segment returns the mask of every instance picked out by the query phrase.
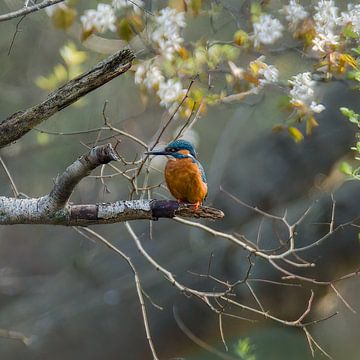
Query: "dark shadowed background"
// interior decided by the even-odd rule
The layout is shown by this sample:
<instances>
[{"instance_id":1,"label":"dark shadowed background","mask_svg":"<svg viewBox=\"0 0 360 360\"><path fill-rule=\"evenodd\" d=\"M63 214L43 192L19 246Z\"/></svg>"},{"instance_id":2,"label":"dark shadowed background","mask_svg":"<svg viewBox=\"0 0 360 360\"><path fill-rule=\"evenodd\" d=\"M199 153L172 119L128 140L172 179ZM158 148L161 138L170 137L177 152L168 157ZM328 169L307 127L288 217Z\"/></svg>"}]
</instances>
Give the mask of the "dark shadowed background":
<instances>
[{"instance_id":1,"label":"dark shadowed background","mask_svg":"<svg viewBox=\"0 0 360 360\"><path fill-rule=\"evenodd\" d=\"M316 200L309 218L300 228L298 242L306 244L320 237L331 212L330 192L334 192L337 201L336 225L359 216L360 183L346 180L338 170L340 162L351 156L350 148L354 142L355 130L338 111L341 105L360 111L360 94L343 81L319 84L325 110L318 118L320 124L312 136L297 144L286 134L271 133L271 127L288 115L279 110L280 89L272 87L261 96L230 105L219 105L210 109L195 126L199 156L208 176L209 186L208 204L223 210L226 214L225 219L209 225L224 231L243 233L254 240L261 219L220 191L220 186L251 205L279 214L287 209L293 219ZM132 274L126 263L105 247L87 240L70 228L26 225L0 227L0 328L20 331L33 339L29 346L7 338L0 339L0 358L5 360L66 359L151 359L146 339ZM152 334L161 358L219 359L191 341L174 320L174 312L194 335L223 352L216 316L197 300L180 294L139 255L123 224L96 226L97 231L129 255L139 269L144 288L154 301L163 307L161 311L147 303ZM58 49L67 42L69 36L53 28L45 12L39 12L25 18L21 23L10 53L9 48L18 19L0 24L0 119L40 101L47 94L35 85L35 77L49 73L55 64L61 62ZM222 279L233 281L244 277L248 265L246 254L226 241L166 219L153 223L153 236L150 240L148 222L137 222L133 224L144 246L161 264L169 269L184 283L202 289L210 289L215 285L188 272L207 273L209 258L213 253L212 272ZM147 142L151 141L162 120L169 118L152 99L144 106L133 80L133 73L129 72L87 96L84 106L71 106L40 125L39 129L57 132L67 132L96 128L102 124L103 102L108 101L107 112L111 123ZM97 134L62 136L31 131L20 140L0 152L20 191L34 197L48 193L56 176L87 149L79 142L93 145ZM311 354L302 331L278 326L259 318L256 324L229 318L224 320L224 330L231 352L239 339L250 337L256 360L311 359ZM334 294L326 289L313 287L316 295L312 318L320 318L339 310L338 315L311 328L312 333L322 346L336 359L356 360L360 358L359 337L359 316L350 312ZM306 255L319 265L310 273L325 281L356 270L360 264L360 248L356 229L346 228ZM255 290L269 312L290 320L296 319L306 306L310 288L291 288L258 283ZM106 181L110 194L98 179L86 178L81 182L72 198L75 203L110 201L129 198L129 185L123 178L115 177ZM306 61L289 49L266 56L282 71L283 80L307 67ZM360 310L360 281L355 277L336 285L355 310ZM279 274L265 262L257 260L252 272L253 277L279 279ZM142 150L123 138L117 150L129 159L141 154ZM264 221L262 243L270 247L273 240L273 224ZM4 172L0 171L0 195L12 196L11 188ZM0 1L0 14L22 6L23 1ZM209 25L200 22L187 29L187 37L201 30L206 37ZM255 304L248 290L240 286L238 291L244 303ZM168 142L183 120L177 119L162 140ZM158 198L170 197L165 190L156 190L153 195ZM150 180L155 184L163 178L154 172ZM91 54L93 64L102 57ZM81 50L82 45L73 39Z\"/></svg>"}]
</instances>

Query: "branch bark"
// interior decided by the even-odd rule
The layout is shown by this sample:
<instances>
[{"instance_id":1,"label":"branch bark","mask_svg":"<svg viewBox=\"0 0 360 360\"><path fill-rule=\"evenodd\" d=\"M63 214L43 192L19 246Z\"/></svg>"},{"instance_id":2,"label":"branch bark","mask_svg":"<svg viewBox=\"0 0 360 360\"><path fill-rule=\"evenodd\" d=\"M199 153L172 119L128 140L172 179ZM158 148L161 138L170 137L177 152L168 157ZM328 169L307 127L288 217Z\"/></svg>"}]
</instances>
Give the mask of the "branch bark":
<instances>
[{"instance_id":1,"label":"branch bark","mask_svg":"<svg viewBox=\"0 0 360 360\"><path fill-rule=\"evenodd\" d=\"M0 22L9 20L22 16L26 16L26 15L31 13L53 5L65 1L63 0L45 0L41 2L42 3L31 5L33 6L25 6L21 9L6 14L0 15Z\"/></svg>"},{"instance_id":2,"label":"branch bark","mask_svg":"<svg viewBox=\"0 0 360 360\"><path fill-rule=\"evenodd\" d=\"M114 54L99 63L93 68L87 72L75 78L48 95L44 101L30 108L15 113L0 123L0 148L5 146L20 138L34 127L54 114L70 105L85 95L94 90L127 71L131 66L132 60L136 57L131 50L125 49Z\"/></svg>"},{"instance_id":3,"label":"branch bark","mask_svg":"<svg viewBox=\"0 0 360 360\"><path fill-rule=\"evenodd\" d=\"M116 153L110 144L95 147L88 153L82 156L72 164L56 179L54 187L49 194L39 198L16 198L0 197L0 225L29 224L45 224L71 226L86 226L96 224L104 224L122 222L132 220L156 220L160 218L171 218L176 216L196 218L220 219L224 216L223 212L217 209L203 206L196 210L192 204L181 204L174 200L135 200L129 201L123 200L111 203L75 205L69 203L69 199L76 185L94 169L99 166L118 159Z\"/></svg>"}]
</instances>

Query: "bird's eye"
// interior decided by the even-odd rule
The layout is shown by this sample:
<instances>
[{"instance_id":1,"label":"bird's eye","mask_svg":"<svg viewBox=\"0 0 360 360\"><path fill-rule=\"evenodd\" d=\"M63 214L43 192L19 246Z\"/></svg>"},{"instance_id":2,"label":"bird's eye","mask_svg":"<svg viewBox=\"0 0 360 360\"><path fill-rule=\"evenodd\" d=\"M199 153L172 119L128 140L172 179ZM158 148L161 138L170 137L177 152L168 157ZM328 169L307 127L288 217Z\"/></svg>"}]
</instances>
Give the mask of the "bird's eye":
<instances>
[{"instance_id":1,"label":"bird's eye","mask_svg":"<svg viewBox=\"0 0 360 360\"><path fill-rule=\"evenodd\" d=\"M167 151L171 152L175 152L178 151L174 148L168 148Z\"/></svg>"}]
</instances>

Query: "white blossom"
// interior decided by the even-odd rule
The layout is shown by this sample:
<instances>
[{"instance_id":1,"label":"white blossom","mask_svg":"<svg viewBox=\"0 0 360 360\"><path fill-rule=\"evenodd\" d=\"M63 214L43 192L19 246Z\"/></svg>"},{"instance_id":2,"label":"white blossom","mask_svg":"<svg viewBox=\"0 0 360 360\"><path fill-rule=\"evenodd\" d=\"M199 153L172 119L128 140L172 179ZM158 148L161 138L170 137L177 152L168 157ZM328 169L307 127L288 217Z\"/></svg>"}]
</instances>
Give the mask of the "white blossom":
<instances>
[{"instance_id":1,"label":"white blossom","mask_svg":"<svg viewBox=\"0 0 360 360\"><path fill-rule=\"evenodd\" d=\"M183 89L182 85L180 81L176 81L173 79L169 79L165 82L160 83L158 92L157 93L160 99L160 105L164 106L168 108L169 108L176 103L177 104L182 96L184 96L186 89Z\"/></svg>"},{"instance_id":2,"label":"white blossom","mask_svg":"<svg viewBox=\"0 0 360 360\"><path fill-rule=\"evenodd\" d=\"M314 112L317 113L323 112L321 111L325 110L325 106L321 104L318 104L314 101L312 101L310 105L310 109Z\"/></svg>"},{"instance_id":3,"label":"white blossom","mask_svg":"<svg viewBox=\"0 0 360 360\"><path fill-rule=\"evenodd\" d=\"M275 83L278 81L279 73L278 69L274 66L265 64L267 66L265 67L260 69L259 72L259 73L262 77L263 78L259 78L259 83L262 87L263 86L267 84Z\"/></svg>"},{"instance_id":4,"label":"white blossom","mask_svg":"<svg viewBox=\"0 0 360 360\"><path fill-rule=\"evenodd\" d=\"M136 13L140 13L141 12L143 7L144 7L144 2L141 0L113 0L112 3L112 5L116 10L120 10L124 8L130 7L134 8L133 9Z\"/></svg>"},{"instance_id":5,"label":"white blossom","mask_svg":"<svg viewBox=\"0 0 360 360\"><path fill-rule=\"evenodd\" d=\"M260 89L263 87L268 84L274 83L278 81L279 73L278 69L275 66L266 64L264 61L265 61L265 56L262 55L254 61L250 62L249 67L250 71L254 72L254 76L258 79L258 85L254 87ZM250 69L255 69L253 70Z\"/></svg>"},{"instance_id":6,"label":"white blossom","mask_svg":"<svg viewBox=\"0 0 360 360\"><path fill-rule=\"evenodd\" d=\"M115 21L116 23L116 17L113 8L107 4L99 3L96 10L92 9L87 9L84 13L80 18L84 31L90 31L95 30L101 33L103 33L109 30L115 32L116 30Z\"/></svg>"},{"instance_id":7,"label":"white blossom","mask_svg":"<svg viewBox=\"0 0 360 360\"><path fill-rule=\"evenodd\" d=\"M173 57L174 52L178 50L184 40L180 35L180 30L186 26L185 19L185 13L181 12L177 12L176 9L167 8L161 9L159 16L155 16L155 28L152 33L151 36L152 41L156 43L161 53L166 59L171 60Z\"/></svg>"},{"instance_id":8,"label":"white blossom","mask_svg":"<svg viewBox=\"0 0 360 360\"><path fill-rule=\"evenodd\" d=\"M308 108L312 111L318 113L322 112L326 108L322 104L318 104L314 101L314 97L315 93L314 89L316 82L312 80L310 71L309 72L301 73L296 75L291 78L293 79L288 81L291 86L292 84L292 88L290 91L291 100L289 101L293 104L300 104Z\"/></svg>"},{"instance_id":9,"label":"white blossom","mask_svg":"<svg viewBox=\"0 0 360 360\"><path fill-rule=\"evenodd\" d=\"M341 15L340 21L341 25L346 26L347 24L351 24L352 26L352 30L358 35L360 35L360 4L356 5L350 4L348 4L347 8L348 12L342 12Z\"/></svg>"},{"instance_id":10,"label":"white blossom","mask_svg":"<svg viewBox=\"0 0 360 360\"><path fill-rule=\"evenodd\" d=\"M333 32L329 32L325 34L318 33L312 41L313 47L312 45L312 50L318 52L322 53L326 53L329 47L333 47L339 44L339 36L332 33Z\"/></svg>"},{"instance_id":11,"label":"white blossom","mask_svg":"<svg viewBox=\"0 0 360 360\"><path fill-rule=\"evenodd\" d=\"M314 15L315 27L317 32L325 35L329 33L329 32L333 32L339 23L340 19L338 15L339 10L335 5L333 0L320 0L315 7L316 12Z\"/></svg>"},{"instance_id":12,"label":"white blossom","mask_svg":"<svg viewBox=\"0 0 360 360\"><path fill-rule=\"evenodd\" d=\"M315 29L317 34L313 40L313 45L312 49L316 52L325 53L330 49L339 44L339 33L341 22L341 18L338 13L339 11L333 0L320 0L315 7L316 12L314 15Z\"/></svg>"},{"instance_id":13,"label":"white blossom","mask_svg":"<svg viewBox=\"0 0 360 360\"><path fill-rule=\"evenodd\" d=\"M278 19L275 18L268 14L263 14L259 17L258 21L253 24L254 33L253 35L254 45L257 46L263 44L267 45L272 44L277 40L282 37L283 26Z\"/></svg>"},{"instance_id":14,"label":"white blossom","mask_svg":"<svg viewBox=\"0 0 360 360\"><path fill-rule=\"evenodd\" d=\"M283 7L284 8L280 11L285 14L285 18L289 23L291 29L295 29L299 23L303 20L309 15L302 5L301 5L295 0L290 0L289 4Z\"/></svg>"},{"instance_id":15,"label":"white blossom","mask_svg":"<svg viewBox=\"0 0 360 360\"><path fill-rule=\"evenodd\" d=\"M135 74L135 83L138 84L143 84L150 90L160 86L160 82L161 84L164 80L164 77L158 67L149 63L143 63L138 66L136 71Z\"/></svg>"},{"instance_id":16,"label":"white blossom","mask_svg":"<svg viewBox=\"0 0 360 360\"><path fill-rule=\"evenodd\" d=\"M155 17L155 22L159 24L161 26L167 28L170 33L173 30L177 30L178 28L182 28L186 27L185 18L185 13L183 12L178 12L174 9L167 7L160 10L160 14L159 15Z\"/></svg>"}]
</instances>

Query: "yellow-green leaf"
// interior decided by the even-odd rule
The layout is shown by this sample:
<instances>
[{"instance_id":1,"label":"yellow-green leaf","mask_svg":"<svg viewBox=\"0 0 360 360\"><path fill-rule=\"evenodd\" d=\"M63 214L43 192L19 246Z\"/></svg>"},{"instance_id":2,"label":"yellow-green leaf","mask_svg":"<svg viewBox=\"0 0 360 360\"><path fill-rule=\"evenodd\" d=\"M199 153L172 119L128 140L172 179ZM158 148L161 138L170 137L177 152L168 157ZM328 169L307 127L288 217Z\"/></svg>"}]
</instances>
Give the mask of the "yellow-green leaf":
<instances>
[{"instance_id":1,"label":"yellow-green leaf","mask_svg":"<svg viewBox=\"0 0 360 360\"><path fill-rule=\"evenodd\" d=\"M54 75L58 83L64 82L68 77L68 73L66 69L62 64L59 64L55 66L53 70Z\"/></svg>"},{"instance_id":2,"label":"yellow-green leaf","mask_svg":"<svg viewBox=\"0 0 360 360\"><path fill-rule=\"evenodd\" d=\"M352 175L353 170L351 165L346 162L342 162L340 165L340 166L339 170L343 173L347 175Z\"/></svg>"},{"instance_id":3,"label":"yellow-green leaf","mask_svg":"<svg viewBox=\"0 0 360 360\"><path fill-rule=\"evenodd\" d=\"M297 143L301 142L304 138L303 134L301 132L298 128L294 127L290 126L292 127L288 127L288 131L289 133L296 143Z\"/></svg>"},{"instance_id":4,"label":"yellow-green leaf","mask_svg":"<svg viewBox=\"0 0 360 360\"><path fill-rule=\"evenodd\" d=\"M37 143L40 145L47 145L45 144L49 143L50 139L49 140L49 135L45 133L40 133L42 132L38 133L37 132L36 137Z\"/></svg>"},{"instance_id":5,"label":"yellow-green leaf","mask_svg":"<svg viewBox=\"0 0 360 360\"><path fill-rule=\"evenodd\" d=\"M76 15L76 11L73 9L69 7L58 7L54 12L52 16L52 21L55 27L65 30L66 30L70 27L71 27L74 22Z\"/></svg>"},{"instance_id":6,"label":"yellow-green leaf","mask_svg":"<svg viewBox=\"0 0 360 360\"><path fill-rule=\"evenodd\" d=\"M307 119L306 124L306 133L307 135L311 135L312 134L312 130L319 125L318 123L314 117L311 117Z\"/></svg>"},{"instance_id":7,"label":"yellow-green leaf","mask_svg":"<svg viewBox=\"0 0 360 360\"><path fill-rule=\"evenodd\" d=\"M246 44L249 38L249 37L247 33L243 30L239 29L241 30L236 31L233 37L234 43L240 46Z\"/></svg>"},{"instance_id":8,"label":"yellow-green leaf","mask_svg":"<svg viewBox=\"0 0 360 360\"><path fill-rule=\"evenodd\" d=\"M194 16L195 16L199 15L200 9L201 11L202 4L202 0L191 0L190 5L191 8L193 12Z\"/></svg>"},{"instance_id":9,"label":"yellow-green leaf","mask_svg":"<svg viewBox=\"0 0 360 360\"><path fill-rule=\"evenodd\" d=\"M70 41L60 49L60 54L63 59L68 66L73 65L77 65L83 63L87 58L87 53L83 51L79 51L74 43Z\"/></svg>"},{"instance_id":10,"label":"yellow-green leaf","mask_svg":"<svg viewBox=\"0 0 360 360\"><path fill-rule=\"evenodd\" d=\"M135 35L143 30L144 25L142 20L140 16L134 15L124 18L120 19L117 24L117 32L119 36L119 38L126 41L130 41Z\"/></svg>"}]
</instances>

